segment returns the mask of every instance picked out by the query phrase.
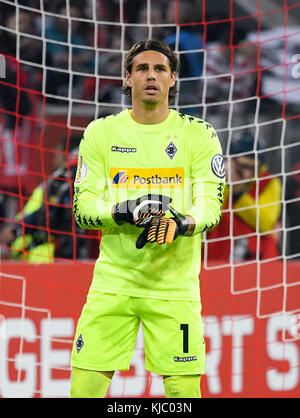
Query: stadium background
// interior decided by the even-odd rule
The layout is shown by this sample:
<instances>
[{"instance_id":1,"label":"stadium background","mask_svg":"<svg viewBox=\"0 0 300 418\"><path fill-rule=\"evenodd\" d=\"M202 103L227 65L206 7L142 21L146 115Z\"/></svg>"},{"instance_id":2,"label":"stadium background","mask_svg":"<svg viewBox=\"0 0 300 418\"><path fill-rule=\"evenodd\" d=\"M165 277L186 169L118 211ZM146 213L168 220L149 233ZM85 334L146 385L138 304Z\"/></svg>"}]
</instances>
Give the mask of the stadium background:
<instances>
[{"instance_id":1,"label":"stadium background","mask_svg":"<svg viewBox=\"0 0 300 418\"><path fill-rule=\"evenodd\" d=\"M69 360L75 326L89 285L101 234L82 230L74 225L71 214L72 190L77 147L83 131L89 120L119 111L130 104L120 90L124 73L122 62L132 42L151 37L167 41L180 56L181 69L177 82L179 93L172 106L182 112L204 118L216 128L226 157L233 139L248 131L265 141L267 162L271 177L279 177L282 183L281 218L274 230L280 253L275 259L236 262L210 260L206 234L200 280L207 347L207 373L203 381L203 395L209 397L298 397L300 388L299 361L300 351L300 205L300 111L299 86L300 68L300 2L285 0L229 1L181 0L106 0L64 1L36 0L4 1L0 2L0 223L1 257L0 280L0 397L68 397L70 375ZM164 393L161 378L145 371L142 335L140 331L130 371L116 375L107 394L112 397L163 397ZM32 207L29 218L19 215L29 201ZM38 185L45 193L30 197Z\"/></svg>"}]
</instances>

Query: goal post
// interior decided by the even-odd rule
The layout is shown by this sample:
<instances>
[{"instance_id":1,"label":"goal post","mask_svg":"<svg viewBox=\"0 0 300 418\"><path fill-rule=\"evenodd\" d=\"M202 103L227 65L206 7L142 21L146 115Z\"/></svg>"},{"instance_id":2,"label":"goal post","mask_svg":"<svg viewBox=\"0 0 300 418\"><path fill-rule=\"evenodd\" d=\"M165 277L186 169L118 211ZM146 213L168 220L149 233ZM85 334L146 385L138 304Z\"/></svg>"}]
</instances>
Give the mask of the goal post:
<instances>
[{"instance_id":1,"label":"goal post","mask_svg":"<svg viewBox=\"0 0 300 418\"><path fill-rule=\"evenodd\" d=\"M76 325L92 278L93 266L98 256L102 232L83 230L77 226L72 215L73 182L77 164L78 147L85 128L91 120L119 112L130 106L130 101L120 92L125 78L124 62L126 53L134 42L151 37L167 42L179 56L180 68L176 81L178 93L171 107L183 113L203 119L214 127L222 145L226 167L226 186L221 224L213 231L204 232L200 279L207 356L206 373L202 380L202 392L204 397L298 397L300 388L300 86L300 2L284 0L243 1L170 0L62 1L38 0L0 0L0 389L0 397L69 397L70 357ZM116 372L107 397L154 398L165 396L161 377L144 370L145 356L141 327L129 372ZM241 137L244 145L252 141L252 148L233 148ZM251 169L251 174L242 178L237 176L237 160L240 172Z\"/></svg>"}]
</instances>

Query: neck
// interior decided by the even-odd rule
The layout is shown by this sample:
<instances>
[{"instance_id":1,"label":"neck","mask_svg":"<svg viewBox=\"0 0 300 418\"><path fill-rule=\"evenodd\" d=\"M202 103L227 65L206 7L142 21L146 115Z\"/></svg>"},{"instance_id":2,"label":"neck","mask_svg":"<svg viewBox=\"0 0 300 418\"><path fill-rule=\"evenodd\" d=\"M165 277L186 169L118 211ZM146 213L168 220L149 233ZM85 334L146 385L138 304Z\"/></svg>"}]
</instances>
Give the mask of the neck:
<instances>
[{"instance_id":1,"label":"neck","mask_svg":"<svg viewBox=\"0 0 300 418\"><path fill-rule=\"evenodd\" d=\"M164 121L168 117L169 113L168 103L164 104L164 106L155 106L135 104L133 99L132 106L132 110L131 115L134 120L139 123L144 124L158 124Z\"/></svg>"}]
</instances>

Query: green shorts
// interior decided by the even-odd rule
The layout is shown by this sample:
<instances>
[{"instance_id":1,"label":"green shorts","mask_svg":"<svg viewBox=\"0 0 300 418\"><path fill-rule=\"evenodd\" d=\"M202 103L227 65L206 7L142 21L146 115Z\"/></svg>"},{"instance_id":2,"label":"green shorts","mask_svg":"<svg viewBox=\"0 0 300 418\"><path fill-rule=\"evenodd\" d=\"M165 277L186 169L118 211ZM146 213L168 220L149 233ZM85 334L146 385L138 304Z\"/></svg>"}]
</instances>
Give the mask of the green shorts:
<instances>
[{"instance_id":1,"label":"green shorts","mask_svg":"<svg viewBox=\"0 0 300 418\"><path fill-rule=\"evenodd\" d=\"M142 322L145 352L145 369L160 375L176 375L205 374L205 346L201 316L201 303L196 301L182 301L150 299L90 291L78 322L74 342L71 359L72 366L88 370L109 371L119 370L123 371L129 369L140 325Z\"/></svg>"}]
</instances>

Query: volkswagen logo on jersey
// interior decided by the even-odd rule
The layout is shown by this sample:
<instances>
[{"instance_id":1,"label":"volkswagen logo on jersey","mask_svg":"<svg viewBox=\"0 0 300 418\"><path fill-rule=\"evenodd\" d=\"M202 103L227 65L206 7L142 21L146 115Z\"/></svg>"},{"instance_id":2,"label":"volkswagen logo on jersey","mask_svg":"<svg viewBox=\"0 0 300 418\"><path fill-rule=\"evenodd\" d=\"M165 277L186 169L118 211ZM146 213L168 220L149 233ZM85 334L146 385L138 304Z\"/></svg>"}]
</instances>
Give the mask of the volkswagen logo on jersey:
<instances>
[{"instance_id":1,"label":"volkswagen logo on jersey","mask_svg":"<svg viewBox=\"0 0 300 418\"><path fill-rule=\"evenodd\" d=\"M211 162L211 167L213 172L216 176L220 178L224 178L225 176L225 168L223 156L220 154L215 154L212 159Z\"/></svg>"},{"instance_id":2,"label":"volkswagen logo on jersey","mask_svg":"<svg viewBox=\"0 0 300 418\"><path fill-rule=\"evenodd\" d=\"M114 177L112 181L113 184L125 184L128 179L127 172L125 171L119 171Z\"/></svg>"}]
</instances>

